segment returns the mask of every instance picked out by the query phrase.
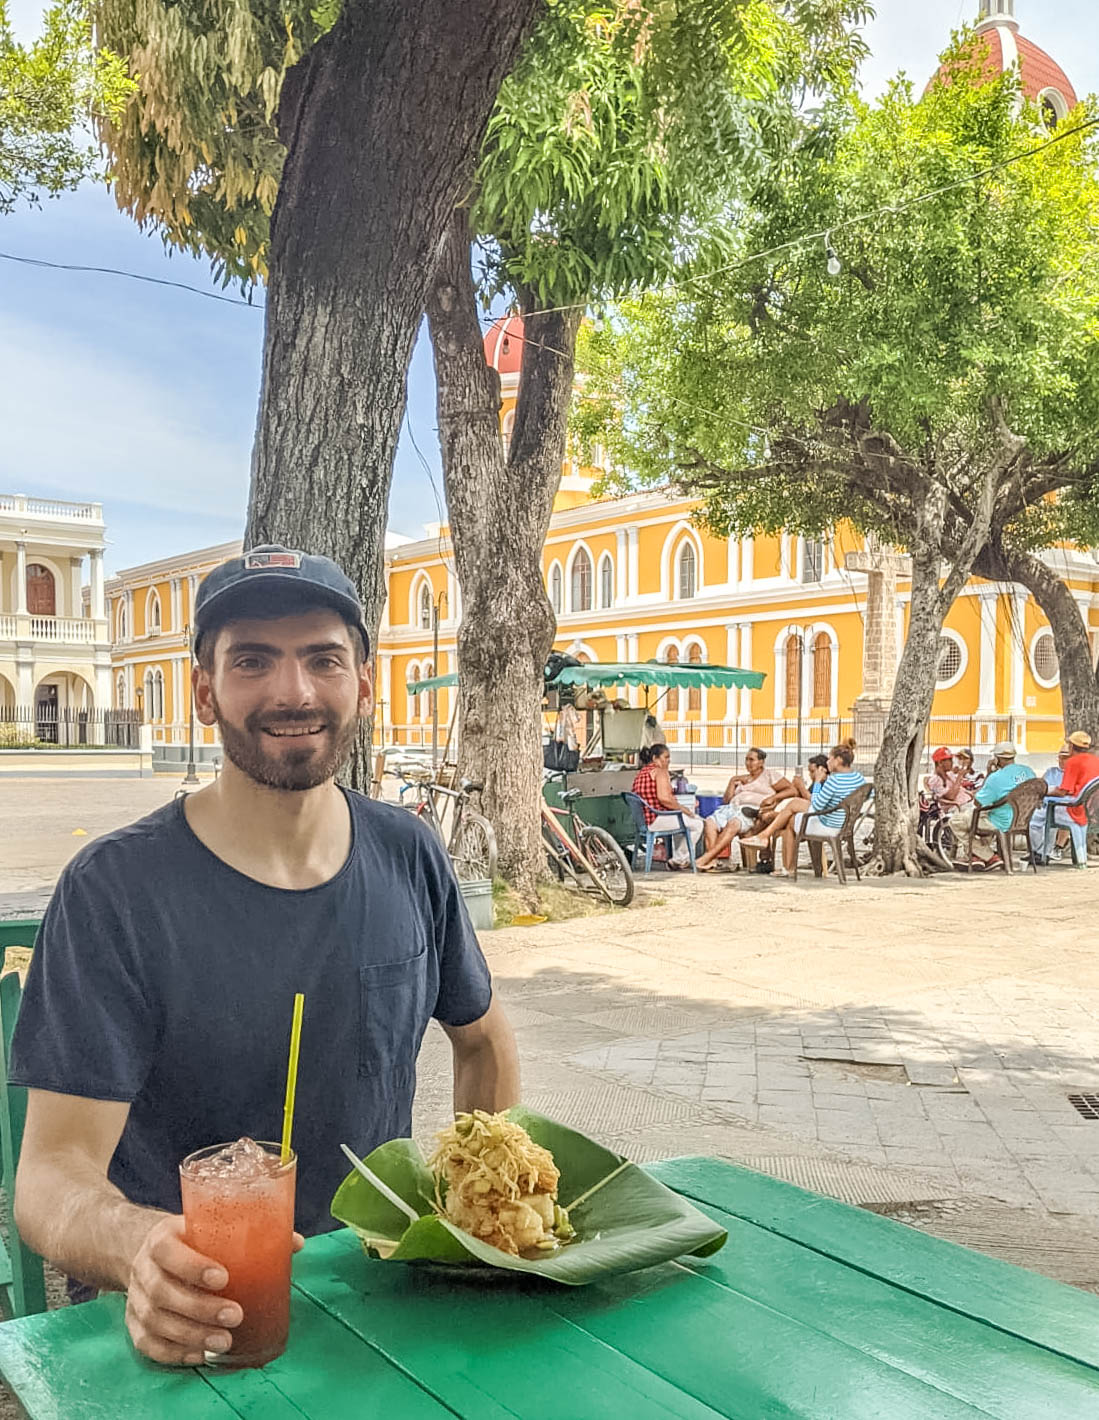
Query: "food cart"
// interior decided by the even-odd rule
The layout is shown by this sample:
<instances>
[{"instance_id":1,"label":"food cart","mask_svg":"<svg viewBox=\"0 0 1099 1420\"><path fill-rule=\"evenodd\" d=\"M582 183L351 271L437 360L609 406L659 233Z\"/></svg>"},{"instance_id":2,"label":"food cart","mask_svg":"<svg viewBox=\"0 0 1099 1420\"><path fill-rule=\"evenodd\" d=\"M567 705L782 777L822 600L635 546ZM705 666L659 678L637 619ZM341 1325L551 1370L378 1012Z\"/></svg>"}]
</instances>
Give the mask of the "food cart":
<instances>
[{"instance_id":1,"label":"food cart","mask_svg":"<svg viewBox=\"0 0 1099 1420\"><path fill-rule=\"evenodd\" d=\"M547 779L542 792L548 803L557 804L564 787L579 789L583 797L582 818L607 829L624 846L631 844L634 836L633 817L620 794L630 788L641 748L660 737L654 713L662 696L650 703L651 691L694 688L759 689L766 679L763 672L703 663L673 664L651 661L641 663L591 663L563 668L548 685L555 690L584 686L590 693L625 685L642 686L645 691L645 707L619 708L609 701L594 706L598 721L582 752L579 769L570 773L561 772Z\"/></svg>"}]
</instances>

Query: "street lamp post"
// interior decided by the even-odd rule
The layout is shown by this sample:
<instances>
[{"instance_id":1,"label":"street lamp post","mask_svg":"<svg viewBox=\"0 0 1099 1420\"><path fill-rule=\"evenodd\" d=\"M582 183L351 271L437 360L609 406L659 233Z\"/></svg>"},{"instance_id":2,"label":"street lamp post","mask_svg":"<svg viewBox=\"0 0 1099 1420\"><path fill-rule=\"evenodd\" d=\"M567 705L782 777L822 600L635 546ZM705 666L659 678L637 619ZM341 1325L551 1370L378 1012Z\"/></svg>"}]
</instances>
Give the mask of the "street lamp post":
<instances>
[{"instance_id":1,"label":"street lamp post","mask_svg":"<svg viewBox=\"0 0 1099 1420\"><path fill-rule=\"evenodd\" d=\"M191 637L191 628L189 623L185 628L189 657L189 676L187 693L188 697L189 717L188 740L188 759L187 772L182 782L185 786L192 786L200 783L196 770L194 748L194 711L193 688L193 653Z\"/></svg>"},{"instance_id":2,"label":"street lamp post","mask_svg":"<svg viewBox=\"0 0 1099 1420\"><path fill-rule=\"evenodd\" d=\"M432 603L433 655L432 663L434 676L439 677L439 629L440 611L447 598L446 590L441 590ZM432 764L433 774L438 774L438 711L437 690L430 691L432 714Z\"/></svg>"}]
</instances>

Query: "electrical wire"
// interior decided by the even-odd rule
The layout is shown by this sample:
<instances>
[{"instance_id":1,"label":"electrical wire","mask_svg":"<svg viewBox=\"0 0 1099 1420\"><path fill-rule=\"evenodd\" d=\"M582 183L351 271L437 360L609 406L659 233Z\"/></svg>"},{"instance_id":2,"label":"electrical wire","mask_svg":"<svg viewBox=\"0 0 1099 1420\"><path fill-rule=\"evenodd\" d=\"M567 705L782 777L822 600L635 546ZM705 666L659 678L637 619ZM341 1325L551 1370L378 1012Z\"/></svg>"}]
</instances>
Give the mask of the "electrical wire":
<instances>
[{"instance_id":1,"label":"electrical wire","mask_svg":"<svg viewBox=\"0 0 1099 1420\"><path fill-rule=\"evenodd\" d=\"M41 259L27 257L0 251L0 259L41 268L66 271L110 275L171 288L175 288L222 303L244 306L261 311L265 310L265 306L246 300L221 295L178 281L106 267L53 262Z\"/></svg>"}]
</instances>

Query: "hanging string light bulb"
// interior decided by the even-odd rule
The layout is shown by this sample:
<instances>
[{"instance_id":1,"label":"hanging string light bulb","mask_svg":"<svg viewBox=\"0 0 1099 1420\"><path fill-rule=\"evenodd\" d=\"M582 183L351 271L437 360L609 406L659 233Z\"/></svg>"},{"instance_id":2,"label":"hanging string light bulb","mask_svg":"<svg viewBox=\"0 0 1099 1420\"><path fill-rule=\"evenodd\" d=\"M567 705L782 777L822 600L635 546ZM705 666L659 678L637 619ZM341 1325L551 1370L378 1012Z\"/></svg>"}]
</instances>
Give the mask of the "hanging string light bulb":
<instances>
[{"instance_id":1,"label":"hanging string light bulb","mask_svg":"<svg viewBox=\"0 0 1099 1420\"><path fill-rule=\"evenodd\" d=\"M826 253L826 267L829 277L839 277L843 269L842 264L831 241L831 234L825 234Z\"/></svg>"}]
</instances>

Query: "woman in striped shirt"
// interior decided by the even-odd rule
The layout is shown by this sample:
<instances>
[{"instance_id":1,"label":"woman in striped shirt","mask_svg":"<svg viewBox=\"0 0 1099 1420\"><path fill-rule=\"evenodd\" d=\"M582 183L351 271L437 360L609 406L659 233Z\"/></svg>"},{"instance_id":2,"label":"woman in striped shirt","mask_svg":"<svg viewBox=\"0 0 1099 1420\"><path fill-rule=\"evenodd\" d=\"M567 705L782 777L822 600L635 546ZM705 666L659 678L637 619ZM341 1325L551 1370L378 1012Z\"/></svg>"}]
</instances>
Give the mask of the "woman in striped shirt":
<instances>
[{"instance_id":1,"label":"woman in striped shirt","mask_svg":"<svg viewBox=\"0 0 1099 1420\"><path fill-rule=\"evenodd\" d=\"M814 765L810 771L814 781L808 799L800 798L786 801L770 824L759 835L741 840L744 845L767 849L778 834L782 835L783 865L775 864L775 872L782 877L793 869L797 849L796 838L805 814L811 809L815 811L806 828L806 835L812 837L827 837L842 826L844 815L837 807L845 798L866 782L864 776L853 768L855 742L850 739L833 748L825 769Z\"/></svg>"}]
</instances>

